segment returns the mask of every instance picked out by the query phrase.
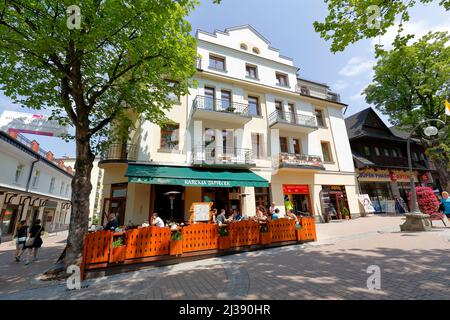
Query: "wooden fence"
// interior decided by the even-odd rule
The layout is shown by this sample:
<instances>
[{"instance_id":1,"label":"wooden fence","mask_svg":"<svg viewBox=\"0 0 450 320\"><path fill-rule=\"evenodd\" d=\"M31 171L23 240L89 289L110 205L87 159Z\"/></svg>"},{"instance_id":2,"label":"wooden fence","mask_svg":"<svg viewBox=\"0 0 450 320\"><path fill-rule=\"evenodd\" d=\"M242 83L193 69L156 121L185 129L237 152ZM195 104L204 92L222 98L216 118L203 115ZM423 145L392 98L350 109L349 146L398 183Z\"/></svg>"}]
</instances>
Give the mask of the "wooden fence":
<instances>
[{"instance_id":1,"label":"wooden fence","mask_svg":"<svg viewBox=\"0 0 450 320\"><path fill-rule=\"evenodd\" d=\"M101 231L87 234L85 238L82 266L82 278L86 269L104 268L116 263L125 263L130 264L144 262L149 260L156 261L159 257L167 259L169 257L170 237L171 233L170 228L148 227L129 230L121 233L114 233L110 231ZM286 219L281 219L274 221L269 221L269 231L271 235L271 243L317 241L314 217L300 217L301 229L297 229L294 220ZM207 251L219 252L219 241L218 226L213 224L194 224L182 228L182 253L201 253ZM260 223L248 220L228 224L228 229L231 249L260 245Z\"/></svg>"}]
</instances>

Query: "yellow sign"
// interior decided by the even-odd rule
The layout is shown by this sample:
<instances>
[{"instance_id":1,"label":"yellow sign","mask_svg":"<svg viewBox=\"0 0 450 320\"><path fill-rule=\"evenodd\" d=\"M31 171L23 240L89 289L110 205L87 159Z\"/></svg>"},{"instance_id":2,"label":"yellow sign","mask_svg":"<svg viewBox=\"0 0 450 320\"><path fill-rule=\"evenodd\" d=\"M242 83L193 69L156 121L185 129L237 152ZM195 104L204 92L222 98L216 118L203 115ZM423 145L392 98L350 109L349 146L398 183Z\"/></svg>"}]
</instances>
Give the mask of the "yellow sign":
<instances>
[{"instance_id":1,"label":"yellow sign","mask_svg":"<svg viewBox=\"0 0 450 320\"><path fill-rule=\"evenodd\" d=\"M445 100L445 114L449 116L450 116L450 104L448 100Z\"/></svg>"}]
</instances>

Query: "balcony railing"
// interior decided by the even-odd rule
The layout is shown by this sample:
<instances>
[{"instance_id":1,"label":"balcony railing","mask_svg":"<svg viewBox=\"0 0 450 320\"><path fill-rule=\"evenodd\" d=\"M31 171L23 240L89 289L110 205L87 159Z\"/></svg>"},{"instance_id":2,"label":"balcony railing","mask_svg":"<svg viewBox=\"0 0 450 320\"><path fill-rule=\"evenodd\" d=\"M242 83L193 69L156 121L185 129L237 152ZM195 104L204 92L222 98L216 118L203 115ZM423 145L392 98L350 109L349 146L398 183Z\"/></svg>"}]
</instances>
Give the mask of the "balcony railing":
<instances>
[{"instance_id":1,"label":"balcony railing","mask_svg":"<svg viewBox=\"0 0 450 320\"><path fill-rule=\"evenodd\" d=\"M194 109L215 111L240 115L241 116L250 117L249 108L248 104L239 103L228 100L213 99L213 98L202 96L197 96L192 104Z\"/></svg>"},{"instance_id":2,"label":"balcony railing","mask_svg":"<svg viewBox=\"0 0 450 320\"><path fill-rule=\"evenodd\" d=\"M255 165L255 161L252 156L252 150L248 149L240 148L227 148L215 146L210 146L206 147L202 146L194 147L193 154L193 160L194 164L205 165L229 165L233 166L237 165L242 166L251 166Z\"/></svg>"},{"instance_id":3,"label":"balcony railing","mask_svg":"<svg viewBox=\"0 0 450 320\"><path fill-rule=\"evenodd\" d=\"M111 160L122 161L137 161L138 149L137 145L131 144L124 144L114 143L109 145L108 149L101 153L101 161Z\"/></svg>"},{"instance_id":4,"label":"balcony railing","mask_svg":"<svg viewBox=\"0 0 450 320\"><path fill-rule=\"evenodd\" d=\"M296 85L295 90L298 93L309 96L313 97L315 96L311 94L311 90L308 86L302 85ZM329 91L328 91L326 95L326 100L327 100L335 102L340 102L340 95L336 93Z\"/></svg>"},{"instance_id":5,"label":"balcony railing","mask_svg":"<svg viewBox=\"0 0 450 320\"><path fill-rule=\"evenodd\" d=\"M342 101L340 99L340 95L336 93L332 92L328 92L327 95L327 100L329 100L334 102L338 102Z\"/></svg>"},{"instance_id":6,"label":"balcony railing","mask_svg":"<svg viewBox=\"0 0 450 320\"><path fill-rule=\"evenodd\" d=\"M196 68L201 70L202 68L202 59L198 57L196 60Z\"/></svg>"},{"instance_id":7,"label":"balcony railing","mask_svg":"<svg viewBox=\"0 0 450 320\"><path fill-rule=\"evenodd\" d=\"M315 117L290 112L286 112L277 110L269 115L269 125L272 125L276 123L282 123L291 124L308 127L316 128L318 127L317 122Z\"/></svg>"},{"instance_id":8,"label":"balcony railing","mask_svg":"<svg viewBox=\"0 0 450 320\"><path fill-rule=\"evenodd\" d=\"M306 155L302 154L280 153L279 155L274 157L274 167L277 168L289 167L290 168L301 168L314 169L325 170L323 162L320 156Z\"/></svg>"}]
</instances>

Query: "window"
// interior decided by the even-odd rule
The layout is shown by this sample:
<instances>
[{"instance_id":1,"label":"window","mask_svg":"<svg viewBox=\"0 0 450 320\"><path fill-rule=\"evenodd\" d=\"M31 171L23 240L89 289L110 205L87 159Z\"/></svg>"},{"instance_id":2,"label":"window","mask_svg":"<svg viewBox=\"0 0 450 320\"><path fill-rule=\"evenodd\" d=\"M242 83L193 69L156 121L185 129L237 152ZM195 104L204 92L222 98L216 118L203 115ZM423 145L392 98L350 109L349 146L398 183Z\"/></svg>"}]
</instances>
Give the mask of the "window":
<instances>
[{"instance_id":1,"label":"window","mask_svg":"<svg viewBox=\"0 0 450 320\"><path fill-rule=\"evenodd\" d=\"M424 161L426 160L424 153L419 153L420 159Z\"/></svg>"},{"instance_id":2,"label":"window","mask_svg":"<svg viewBox=\"0 0 450 320\"><path fill-rule=\"evenodd\" d=\"M392 156L394 157L398 157L398 154L396 149L392 149Z\"/></svg>"},{"instance_id":3,"label":"window","mask_svg":"<svg viewBox=\"0 0 450 320\"><path fill-rule=\"evenodd\" d=\"M261 159L263 156L263 135L259 133L252 133L252 148L253 158L256 159Z\"/></svg>"},{"instance_id":4,"label":"window","mask_svg":"<svg viewBox=\"0 0 450 320\"><path fill-rule=\"evenodd\" d=\"M315 115L318 126L325 127L325 123L323 115L323 111L318 109L315 109Z\"/></svg>"},{"instance_id":5,"label":"window","mask_svg":"<svg viewBox=\"0 0 450 320\"><path fill-rule=\"evenodd\" d=\"M214 110L215 108L215 89L210 87L205 87L205 106L204 106L206 110Z\"/></svg>"},{"instance_id":6,"label":"window","mask_svg":"<svg viewBox=\"0 0 450 320\"><path fill-rule=\"evenodd\" d=\"M252 51L254 52L252 53L259 54L260 54L260 50L256 47L253 47Z\"/></svg>"},{"instance_id":7,"label":"window","mask_svg":"<svg viewBox=\"0 0 450 320\"><path fill-rule=\"evenodd\" d=\"M61 182L60 188L60 192L59 192L61 196L63 194L65 186L65 183L63 182Z\"/></svg>"},{"instance_id":8,"label":"window","mask_svg":"<svg viewBox=\"0 0 450 320\"><path fill-rule=\"evenodd\" d=\"M254 116L258 116L261 114L260 109L259 98L257 97L248 96L249 109L250 115Z\"/></svg>"},{"instance_id":9,"label":"window","mask_svg":"<svg viewBox=\"0 0 450 320\"><path fill-rule=\"evenodd\" d=\"M49 193L53 193L55 184L55 178L53 177L52 176L49 188Z\"/></svg>"},{"instance_id":10,"label":"window","mask_svg":"<svg viewBox=\"0 0 450 320\"><path fill-rule=\"evenodd\" d=\"M301 154L301 147L299 139L293 139L292 142L293 140L293 145L294 153L298 155Z\"/></svg>"},{"instance_id":11,"label":"window","mask_svg":"<svg viewBox=\"0 0 450 320\"><path fill-rule=\"evenodd\" d=\"M390 153L389 149L385 148L383 150L384 156L390 157Z\"/></svg>"},{"instance_id":12,"label":"window","mask_svg":"<svg viewBox=\"0 0 450 320\"><path fill-rule=\"evenodd\" d=\"M296 109L294 104L292 103L288 103L289 119L290 122L292 123L296 123Z\"/></svg>"},{"instance_id":13,"label":"window","mask_svg":"<svg viewBox=\"0 0 450 320\"><path fill-rule=\"evenodd\" d=\"M223 153L232 153L234 149L234 134L233 130L222 130L222 141Z\"/></svg>"},{"instance_id":14,"label":"window","mask_svg":"<svg viewBox=\"0 0 450 320\"><path fill-rule=\"evenodd\" d=\"M255 201L256 207L262 206L263 207L267 210L270 206L270 188L266 187L256 187L254 188L255 192Z\"/></svg>"},{"instance_id":15,"label":"window","mask_svg":"<svg viewBox=\"0 0 450 320\"><path fill-rule=\"evenodd\" d=\"M381 156L381 153L379 148L378 147L374 147L374 149L376 156Z\"/></svg>"},{"instance_id":16,"label":"window","mask_svg":"<svg viewBox=\"0 0 450 320\"><path fill-rule=\"evenodd\" d=\"M69 184L66 184L65 191L65 195L67 196L69 192Z\"/></svg>"},{"instance_id":17,"label":"window","mask_svg":"<svg viewBox=\"0 0 450 320\"><path fill-rule=\"evenodd\" d=\"M364 145L363 150L364 155L369 156L370 156L371 152L370 153L370 148L369 146L365 146Z\"/></svg>"},{"instance_id":18,"label":"window","mask_svg":"<svg viewBox=\"0 0 450 320\"><path fill-rule=\"evenodd\" d=\"M256 79L258 78L257 71L257 67L253 65L248 65L247 63L246 68L246 76L247 78Z\"/></svg>"},{"instance_id":19,"label":"window","mask_svg":"<svg viewBox=\"0 0 450 320\"><path fill-rule=\"evenodd\" d=\"M18 164L16 170L15 174L15 178L14 182L17 183L19 183L21 179L24 167L24 165L20 164Z\"/></svg>"},{"instance_id":20,"label":"window","mask_svg":"<svg viewBox=\"0 0 450 320\"><path fill-rule=\"evenodd\" d=\"M221 99L222 107L223 109L227 109L231 108L232 100L232 96L231 91L222 90L221 93Z\"/></svg>"},{"instance_id":21,"label":"window","mask_svg":"<svg viewBox=\"0 0 450 320\"><path fill-rule=\"evenodd\" d=\"M288 79L287 75L279 73L276 73L277 84L280 86L284 86L287 87L289 86L288 81Z\"/></svg>"},{"instance_id":22,"label":"window","mask_svg":"<svg viewBox=\"0 0 450 320\"><path fill-rule=\"evenodd\" d=\"M241 43L240 46L241 49L244 50L248 50L248 46L244 43Z\"/></svg>"},{"instance_id":23,"label":"window","mask_svg":"<svg viewBox=\"0 0 450 320\"><path fill-rule=\"evenodd\" d=\"M283 102L279 101L275 101L275 107L277 115L280 119L284 119L283 104Z\"/></svg>"},{"instance_id":24,"label":"window","mask_svg":"<svg viewBox=\"0 0 450 320\"><path fill-rule=\"evenodd\" d=\"M176 150L178 149L179 139L179 124L169 124L161 128L161 136L160 149L165 150Z\"/></svg>"},{"instance_id":25,"label":"window","mask_svg":"<svg viewBox=\"0 0 450 320\"><path fill-rule=\"evenodd\" d=\"M283 153L289 153L288 146L288 139L285 137L281 137L279 138L280 142L280 151Z\"/></svg>"},{"instance_id":26,"label":"window","mask_svg":"<svg viewBox=\"0 0 450 320\"><path fill-rule=\"evenodd\" d=\"M415 161L419 161L419 157L417 152L413 152L413 158Z\"/></svg>"},{"instance_id":27,"label":"window","mask_svg":"<svg viewBox=\"0 0 450 320\"><path fill-rule=\"evenodd\" d=\"M32 180L32 187L35 188L37 187L39 183L40 171L38 170L37 169L34 173Z\"/></svg>"},{"instance_id":28,"label":"window","mask_svg":"<svg viewBox=\"0 0 450 320\"><path fill-rule=\"evenodd\" d=\"M330 149L330 145L329 142L321 142L322 154L323 152L323 158L324 162L331 162L333 161L331 155Z\"/></svg>"},{"instance_id":29,"label":"window","mask_svg":"<svg viewBox=\"0 0 450 320\"><path fill-rule=\"evenodd\" d=\"M226 58L213 55L210 55L209 60L209 67L214 69L219 70L225 71L225 59Z\"/></svg>"}]
</instances>

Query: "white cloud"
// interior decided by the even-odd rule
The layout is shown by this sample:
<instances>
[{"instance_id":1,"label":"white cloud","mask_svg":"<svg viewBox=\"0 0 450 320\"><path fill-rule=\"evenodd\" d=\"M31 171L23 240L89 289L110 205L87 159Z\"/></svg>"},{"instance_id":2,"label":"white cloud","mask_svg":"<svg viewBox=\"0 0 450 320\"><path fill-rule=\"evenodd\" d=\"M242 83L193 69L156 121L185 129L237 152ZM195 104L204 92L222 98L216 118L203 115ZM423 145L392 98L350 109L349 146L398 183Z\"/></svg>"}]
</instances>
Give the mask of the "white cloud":
<instances>
[{"instance_id":1,"label":"white cloud","mask_svg":"<svg viewBox=\"0 0 450 320\"><path fill-rule=\"evenodd\" d=\"M344 67L339 71L339 75L345 76L348 77L353 77L362 74L362 73L371 71L375 61L370 59L370 60L357 56L359 57L354 57L350 59Z\"/></svg>"},{"instance_id":2,"label":"white cloud","mask_svg":"<svg viewBox=\"0 0 450 320\"><path fill-rule=\"evenodd\" d=\"M422 20L415 22L407 22L403 24L403 28L402 35L412 34L416 36L412 40L412 42L416 41L425 35L429 32L446 31L450 33L450 21L445 21L442 23L436 24L434 25L427 21ZM380 44L384 46L384 49L388 50L392 48L392 43L395 39L398 33L398 22L393 26L387 29L386 34L380 37L372 39L372 44L375 45Z\"/></svg>"}]
</instances>

